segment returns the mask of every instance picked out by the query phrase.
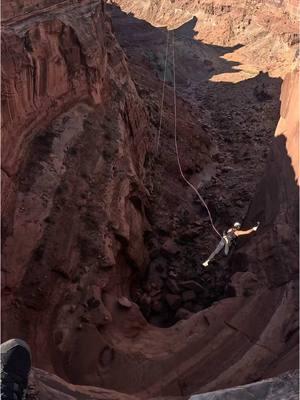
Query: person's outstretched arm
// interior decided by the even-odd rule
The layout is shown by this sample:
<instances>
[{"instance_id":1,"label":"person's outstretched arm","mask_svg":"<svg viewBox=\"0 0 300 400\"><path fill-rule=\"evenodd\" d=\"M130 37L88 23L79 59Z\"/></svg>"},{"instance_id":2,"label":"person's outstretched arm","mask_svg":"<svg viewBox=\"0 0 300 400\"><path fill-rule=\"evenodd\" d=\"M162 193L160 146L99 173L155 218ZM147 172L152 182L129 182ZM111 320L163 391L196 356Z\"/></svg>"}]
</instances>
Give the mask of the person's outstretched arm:
<instances>
[{"instance_id":1,"label":"person's outstretched arm","mask_svg":"<svg viewBox=\"0 0 300 400\"><path fill-rule=\"evenodd\" d=\"M237 236L247 235L257 230L257 226L254 227L248 230L238 230L233 233Z\"/></svg>"}]
</instances>

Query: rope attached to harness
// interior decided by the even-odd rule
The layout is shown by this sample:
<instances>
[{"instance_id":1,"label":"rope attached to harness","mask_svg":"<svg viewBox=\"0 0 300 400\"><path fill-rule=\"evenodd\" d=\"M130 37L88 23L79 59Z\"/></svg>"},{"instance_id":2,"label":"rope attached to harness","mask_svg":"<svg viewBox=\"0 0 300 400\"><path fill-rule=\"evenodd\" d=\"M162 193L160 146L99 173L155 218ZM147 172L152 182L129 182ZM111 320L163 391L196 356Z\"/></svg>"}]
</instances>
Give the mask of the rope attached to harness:
<instances>
[{"instance_id":1,"label":"rope attached to harness","mask_svg":"<svg viewBox=\"0 0 300 400\"><path fill-rule=\"evenodd\" d=\"M205 201L197 189L185 176L183 172L180 160L177 138L177 109L176 86L176 71L175 48L175 32L173 29L173 58L172 56L173 62L173 86L174 108L174 140L177 162L180 174L183 179L192 189L196 194L207 211L211 225L216 234L222 239L222 236L214 225L210 211ZM163 90L163 94L161 108L161 115L159 135L160 136L161 131L162 113L164 97L165 86L165 82L167 63L169 43L169 32L168 32L166 53L165 68ZM157 151L159 146L159 139L157 142Z\"/></svg>"}]
</instances>

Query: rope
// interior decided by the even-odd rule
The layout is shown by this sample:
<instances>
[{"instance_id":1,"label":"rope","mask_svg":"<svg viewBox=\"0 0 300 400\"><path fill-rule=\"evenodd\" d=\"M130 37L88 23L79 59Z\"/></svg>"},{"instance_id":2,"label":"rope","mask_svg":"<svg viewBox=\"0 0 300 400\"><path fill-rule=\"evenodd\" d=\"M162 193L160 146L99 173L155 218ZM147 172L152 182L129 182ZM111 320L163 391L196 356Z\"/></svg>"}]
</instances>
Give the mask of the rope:
<instances>
[{"instance_id":1,"label":"rope","mask_svg":"<svg viewBox=\"0 0 300 400\"><path fill-rule=\"evenodd\" d=\"M156 154L158 153L160 142L161 131L162 127L163 109L165 93L166 78L167 70L168 57L169 41L169 30L167 30L167 40L165 57L164 70L163 86L162 91L162 95L160 111L160 118L159 129L158 134L156 140Z\"/></svg>"},{"instance_id":2,"label":"rope","mask_svg":"<svg viewBox=\"0 0 300 400\"><path fill-rule=\"evenodd\" d=\"M10 100L8 95L7 100L7 102L9 114L11 122L13 121L10 107Z\"/></svg>"},{"instance_id":3,"label":"rope","mask_svg":"<svg viewBox=\"0 0 300 400\"><path fill-rule=\"evenodd\" d=\"M222 238L222 236L218 231L214 225L211 215L210 211L206 203L196 188L185 176L182 170L179 154L178 148L177 137L177 110L176 87L176 77L175 50L175 33L173 29L173 82L174 104L174 133L175 131L174 138L176 154L177 161L180 173L183 179L194 191L206 209L210 220L211 225L213 229L220 238Z\"/></svg>"}]
</instances>

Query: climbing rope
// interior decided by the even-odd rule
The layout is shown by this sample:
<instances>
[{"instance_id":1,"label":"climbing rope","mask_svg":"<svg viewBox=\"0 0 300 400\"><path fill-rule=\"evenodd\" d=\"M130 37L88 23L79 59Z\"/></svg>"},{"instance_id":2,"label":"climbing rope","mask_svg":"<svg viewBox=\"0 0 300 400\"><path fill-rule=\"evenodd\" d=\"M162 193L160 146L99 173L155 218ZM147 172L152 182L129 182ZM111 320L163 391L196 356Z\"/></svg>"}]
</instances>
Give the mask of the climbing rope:
<instances>
[{"instance_id":1,"label":"climbing rope","mask_svg":"<svg viewBox=\"0 0 300 400\"><path fill-rule=\"evenodd\" d=\"M162 126L163 113L163 109L165 93L166 78L167 70L168 57L169 43L169 39L170 33L169 35L169 30L167 30L167 40L165 57L164 70L163 86L162 90L162 94L160 112L160 119L159 128L156 140L156 154L158 154L159 147L160 143L160 139Z\"/></svg>"},{"instance_id":2,"label":"climbing rope","mask_svg":"<svg viewBox=\"0 0 300 400\"><path fill-rule=\"evenodd\" d=\"M7 102L9 114L11 122L13 121L10 107L10 100L8 95L7 100Z\"/></svg>"},{"instance_id":3,"label":"climbing rope","mask_svg":"<svg viewBox=\"0 0 300 400\"><path fill-rule=\"evenodd\" d=\"M206 209L210 220L211 225L213 229L220 238L222 238L222 236L218 231L215 226L212 219L210 211L206 203L195 186L186 178L182 170L182 168L179 155L177 139L177 111L176 88L176 74L175 51L175 32L173 29L173 83L174 105L174 138L176 154L177 161L180 173L183 179L194 191Z\"/></svg>"}]
</instances>

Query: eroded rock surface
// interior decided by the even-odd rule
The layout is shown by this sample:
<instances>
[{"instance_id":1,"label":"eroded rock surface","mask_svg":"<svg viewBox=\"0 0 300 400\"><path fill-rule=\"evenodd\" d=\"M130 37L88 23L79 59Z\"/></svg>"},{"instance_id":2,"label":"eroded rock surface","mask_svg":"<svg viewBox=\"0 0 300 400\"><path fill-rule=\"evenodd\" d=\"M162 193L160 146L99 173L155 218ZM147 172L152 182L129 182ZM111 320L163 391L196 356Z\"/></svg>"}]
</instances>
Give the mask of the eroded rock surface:
<instances>
[{"instance_id":1,"label":"eroded rock surface","mask_svg":"<svg viewBox=\"0 0 300 400\"><path fill-rule=\"evenodd\" d=\"M297 400L299 395L299 376L298 371L291 371L280 376L250 384L233 388L191 396L188 400L251 400L254 398L258 400ZM69 384L57 377L42 370L34 369L31 375L27 400L46 400L50 399L57 400L76 400L79 398L83 400L109 399L120 400L136 400L136 396L131 396L104 389L92 387L82 387ZM159 397L158 400L182 400L184 397Z\"/></svg>"},{"instance_id":2,"label":"eroded rock surface","mask_svg":"<svg viewBox=\"0 0 300 400\"><path fill-rule=\"evenodd\" d=\"M236 78L236 70L243 67L241 63L227 61L226 56L237 48L211 45L195 40L195 17L169 34L169 56L166 72L167 83L163 111L163 131L160 138L159 154L148 168L148 185L151 195L149 216L154 223L154 229L146 236L151 259L141 297L132 293L148 320L157 325L168 326L178 319L178 310L182 309L188 312L197 312L217 301L232 294L231 276L235 271L226 262L206 271L201 270L201 264L212 250L218 239L211 227L207 213L199 200L181 179L174 154L174 123L172 81L172 57L174 33L178 102L178 140L179 152L184 173L199 189L210 209L215 224L221 233L236 220L243 221L255 192L258 176L262 176L268 157L270 145L279 115L280 79L270 77L268 73L238 74L241 78ZM168 30L155 27L112 6L108 8L119 40L128 55L130 70L140 94L150 111L153 130L157 130L160 117L161 85L157 78L163 79ZM186 294L182 282L192 280L192 293ZM188 119L188 109L192 110L193 119ZM257 220L249 220L245 226L255 224ZM192 126L197 121L197 127Z\"/></svg>"},{"instance_id":3,"label":"eroded rock surface","mask_svg":"<svg viewBox=\"0 0 300 400\"><path fill-rule=\"evenodd\" d=\"M143 236L148 224L144 211L144 199L148 198L143 184L144 164L148 143L147 114L129 75L125 57L111 30L111 24L104 12L104 2L62 2L49 10L48 6L40 12L12 18L3 25L3 97L2 216L3 311L5 316L3 326L3 339L21 333L38 352L33 351L36 365L58 370L65 376L65 367L68 363L67 348L87 324L92 324L96 333L112 321L111 310L104 300L105 292L109 291L115 304L117 297L129 295L130 277L135 271L143 270L148 256L143 243ZM100 354L107 346L103 345Z\"/></svg>"},{"instance_id":4,"label":"eroded rock surface","mask_svg":"<svg viewBox=\"0 0 300 400\"><path fill-rule=\"evenodd\" d=\"M293 60L299 38L296 7L294 7L294 1L279 1L275 0L263 1L251 0L244 3L237 0L230 0L225 2L221 0L202 0L198 1L188 0L164 0L143 2L136 0L120 0L113 2L120 5L122 9L132 13L137 17L144 19L156 26L167 26L171 29L184 25L193 18L196 20L194 37L206 43L223 46L238 46L235 51L225 56L229 61L240 61L242 72L236 74L236 78L243 74L250 75L258 68L276 75L280 74L284 67L287 72ZM187 27L185 33L191 32Z\"/></svg>"},{"instance_id":5,"label":"eroded rock surface","mask_svg":"<svg viewBox=\"0 0 300 400\"><path fill-rule=\"evenodd\" d=\"M173 141L172 68L168 66L164 119L159 154L155 154L166 35L166 31L127 15L115 6L107 8L113 22L107 17L104 2L82 1L43 2L24 1L19 8L10 0L4 8L2 59L3 116L2 197L3 340L17 335L28 341L32 348L34 365L56 374L73 384L68 384L39 370L35 372L42 398L159 398L188 396L249 383L297 368L298 320L297 188L297 163L298 117L296 113L298 69L288 76L283 86L280 122L273 137L279 114L280 80L294 54L294 21L288 18L284 30L278 18L283 9L271 7L274 18L267 23L258 6L249 29L255 30L261 20L262 26L245 46L245 53L238 53L236 29L228 37L227 30L237 23L246 24L245 10L231 3L230 8L200 7L197 19L193 19L195 4L175 12L173 3L158 24L176 24L176 44L180 146L184 171L204 192L219 229L248 214L243 224L248 227L260 219L262 228L251 239L240 243L228 260L219 261L206 272L198 272L200 263L216 243L206 213L178 176ZM214 37L207 29L207 43L198 42L194 29L199 27L203 12L206 26L225 14ZM264 56L255 64L260 49L268 49L274 39L274 59L269 70ZM239 61L222 57L232 51ZM278 43L285 43L285 59ZM234 66L241 67L241 73L235 75ZM255 71L246 68L255 65Z\"/></svg>"},{"instance_id":6,"label":"eroded rock surface","mask_svg":"<svg viewBox=\"0 0 300 400\"><path fill-rule=\"evenodd\" d=\"M190 398L190 400L241 400L239 399L250 400L254 398L257 400L297 400L299 395L299 378L298 371L285 374L279 377L261 381L252 384L229 389L200 395L195 395Z\"/></svg>"}]
</instances>

